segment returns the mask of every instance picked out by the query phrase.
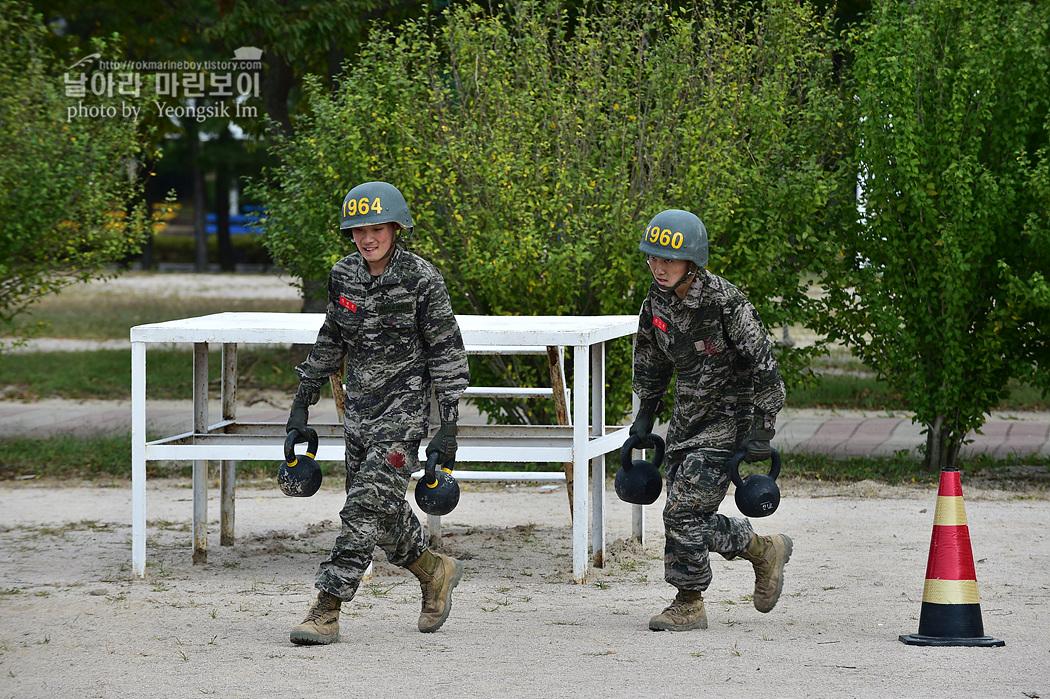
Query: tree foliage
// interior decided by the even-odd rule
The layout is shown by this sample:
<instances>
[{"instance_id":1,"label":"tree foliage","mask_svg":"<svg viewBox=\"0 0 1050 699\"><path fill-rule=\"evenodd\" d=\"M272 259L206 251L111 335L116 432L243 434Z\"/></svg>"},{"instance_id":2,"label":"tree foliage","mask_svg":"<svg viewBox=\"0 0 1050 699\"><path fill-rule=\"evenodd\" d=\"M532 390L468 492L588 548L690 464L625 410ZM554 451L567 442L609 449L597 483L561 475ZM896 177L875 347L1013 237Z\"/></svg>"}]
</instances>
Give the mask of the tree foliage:
<instances>
[{"instance_id":1,"label":"tree foliage","mask_svg":"<svg viewBox=\"0 0 1050 699\"><path fill-rule=\"evenodd\" d=\"M52 58L43 43L47 30L25 5L11 0L0 0L0 84L5 85L0 97L0 197L6 209L0 220L0 319L9 320L34 300L71 282L104 276L109 266L139 249L146 227L144 212L128 206L138 190L133 168L142 143L134 122L116 117L69 116L68 108L108 106L89 96L79 99L68 99Z\"/></svg>"},{"instance_id":2,"label":"tree foliage","mask_svg":"<svg viewBox=\"0 0 1050 699\"><path fill-rule=\"evenodd\" d=\"M1047 171L1050 91L1050 5L1012 0L931 0L917 3L879 2L865 25L853 36L857 147L861 166L863 215L853 234L845 238L845 265L828 273L828 312L817 326L843 342L901 394L927 429L927 465L940 468L954 463L968 431L980 428L1013 376L1048 387L1046 368L1050 343L1050 292L1045 275L1050 268Z\"/></svg>"},{"instance_id":3,"label":"tree foliage","mask_svg":"<svg viewBox=\"0 0 1050 699\"><path fill-rule=\"evenodd\" d=\"M772 0L763 4L726 7L702 1L687 12L625 2L589 3L573 17L557 2L521 2L512 13L465 5L448 9L439 23L407 22L394 31L376 29L331 95L319 78L306 82L312 112L295 121L294 137L278 139L273 148L283 164L253 190L268 205L267 241L273 256L302 278L324 278L332 264L349 250L338 235L338 211L344 193L356 183L381 178L405 192L418 226L412 245L441 268L460 314L635 314L651 281L636 242L649 219L663 208L688 208L704 219L712 238L711 268L748 291L769 325L803 321L812 306L806 293L807 270L822 269L836 249L822 229L835 224L830 203L846 194L837 173L843 143L839 102L832 74L833 39L828 18L789 0ZM474 367L475 377L525 386L541 380L545 365L494 358L491 365ZM625 407L630 389L630 346L623 342L609 357L611 393ZM542 408L503 405L505 419L533 420ZM800 375L800 352L784 352L785 368Z\"/></svg>"}]
</instances>

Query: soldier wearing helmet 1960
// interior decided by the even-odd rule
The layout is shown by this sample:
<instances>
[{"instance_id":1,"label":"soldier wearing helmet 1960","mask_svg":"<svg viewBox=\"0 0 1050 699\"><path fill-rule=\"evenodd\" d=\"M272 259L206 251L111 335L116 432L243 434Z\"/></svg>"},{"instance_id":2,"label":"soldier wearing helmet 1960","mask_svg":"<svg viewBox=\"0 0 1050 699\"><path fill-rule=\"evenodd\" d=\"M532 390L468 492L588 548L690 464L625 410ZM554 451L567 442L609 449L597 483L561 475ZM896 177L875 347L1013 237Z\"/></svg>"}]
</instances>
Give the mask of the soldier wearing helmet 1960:
<instances>
[{"instance_id":1,"label":"soldier wearing helmet 1960","mask_svg":"<svg viewBox=\"0 0 1050 699\"><path fill-rule=\"evenodd\" d=\"M768 460L776 415L784 404L785 391L768 333L753 306L736 286L705 269L708 259L708 236L699 217L683 210L666 210L656 215L642 234L639 250L645 255L654 281L641 309L634 350L634 390L641 402L630 434L642 436L651 433L665 393L676 374L665 456L667 495L663 515L665 530L665 580L678 590L670 606L650 620L649 629L679 631L708 627L702 595L713 578L708 554L715 552L730 560L740 556L753 564L755 573L754 605L761 613L772 610L781 595L784 566L791 555L792 543L787 535L756 536L748 519L727 517L716 512L730 484L729 461L738 450L747 449L749 462Z\"/></svg>"},{"instance_id":2,"label":"soldier wearing helmet 1960","mask_svg":"<svg viewBox=\"0 0 1050 699\"><path fill-rule=\"evenodd\" d=\"M470 381L465 348L443 279L434 266L399 245L401 235L411 234L413 223L407 203L397 188L382 181L355 186L345 197L341 212L341 231L358 249L335 264L329 278L326 317L308 358L296 368L300 381L286 428L306 434L309 406L317 402L321 387L345 364L346 375L344 416L346 499L340 514L342 527L330 554L320 565L314 582L319 595L303 623L291 629L293 644L325 644L337 641L340 605L354 596L378 545L392 563L410 570L421 582L423 601L417 628L423 632L434 632L444 624L452 605L451 593L463 574L462 562L429 550L420 523L405 498L411 474L419 468L418 447L428 432L432 386L438 403L441 424L426 450L428 456L437 451L439 465L455 459L459 399Z\"/></svg>"}]
</instances>

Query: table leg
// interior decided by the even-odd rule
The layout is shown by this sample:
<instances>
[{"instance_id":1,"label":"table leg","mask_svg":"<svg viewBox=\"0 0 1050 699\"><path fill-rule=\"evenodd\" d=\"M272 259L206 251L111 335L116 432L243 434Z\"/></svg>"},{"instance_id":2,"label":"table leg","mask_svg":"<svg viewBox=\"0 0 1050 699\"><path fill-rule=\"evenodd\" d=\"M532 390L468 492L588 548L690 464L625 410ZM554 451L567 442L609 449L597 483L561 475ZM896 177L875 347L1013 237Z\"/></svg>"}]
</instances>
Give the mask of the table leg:
<instances>
[{"instance_id":1,"label":"table leg","mask_svg":"<svg viewBox=\"0 0 1050 699\"><path fill-rule=\"evenodd\" d=\"M220 546L232 546L235 542L235 487L237 462L233 460L220 460ZM222 350L221 398L222 417L224 421L236 420L237 386L237 343L223 343Z\"/></svg>"},{"instance_id":2,"label":"table leg","mask_svg":"<svg viewBox=\"0 0 1050 699\"><path fill-rule=\"evenodd\" d=\"M586 580L588 560L588 526L589 498L588 477L589 405L589 348L586 344L574 346L573 409L573 454L574 492L573 511L579 515L573 517L572 523L573 535L573 571L574 579L577 584L583 584Z\"/></svg>"},{"instance_id":3,"label":"table leg","mask_svg":"<svg viewBox=\"0 0 1050 699\"><path fill-rule=\"evenodd\" d=\"M132 345L131 417L132 459L132 561L133 575L141 578L145 577L146 556L145 552L146 534L145 494L146 488L145 445L146 441L145 390L145 343L135 341Z\"/></svg>"},{"instance_id":4,"label":"table leg","mask_svg":"<svg viewBox=\"0 0 1050 699\"><path fill-rule=\"evenodd\" d=\"M644 547L645 541L645 513L644 506L640 505L632 505L632 537ZM640 406L640 401L636 394L632 394L632 413L631 411L632 422Z\"/></svg>"},{"instance_id":5,"label":"table leg","mask_svg":"<svg viewBox=\"0 0 1050 699\"><path fill-rule=\"evenodd\" d=\"M595 567L604 567L606 508L605 467L605 458L603 454L594 457L591 461L592 516L591 539L592 562ZM604 343L599 342L590 347L591 393L590 437L598 437L604 435L605 425L605 368Z\"/></svg>"},{"instance_id":6,"label":"table leg","mask_svg":"<svg viewBox=\"0 0 1050 699\"><path fill-rule=\"evenodd\" d=\"M192 527L193 545L192 564L205 563L207 559L207 470L208 462L204 460L194 460L192 474L193 496L193 520ZM208 342L194 343L193 370L193 431L195 435L207 433L208 423Z\"/></svg>"}]
</instances>

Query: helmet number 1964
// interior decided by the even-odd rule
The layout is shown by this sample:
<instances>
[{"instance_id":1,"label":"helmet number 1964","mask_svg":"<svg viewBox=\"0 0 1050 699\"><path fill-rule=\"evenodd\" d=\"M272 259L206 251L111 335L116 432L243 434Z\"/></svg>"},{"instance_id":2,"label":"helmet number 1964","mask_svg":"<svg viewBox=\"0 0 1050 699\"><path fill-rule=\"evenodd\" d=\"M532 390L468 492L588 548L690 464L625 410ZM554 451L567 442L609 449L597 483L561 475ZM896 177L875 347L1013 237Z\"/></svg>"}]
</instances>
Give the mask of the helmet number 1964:
<instances>
[{"instance_id":1,"label":"helmet number 1964","mask_svg":"<svg viewBox=\"0 0 1050 699\"><path fill-rule=\"evenodd\" d=\"M363 197L358 200L351 199L344 202L342 215L345 217L360 215L365 215L371 212L378 213L382 213L381 199L377 197L370 202L367 197Z\"/></svg>"},{"instance_id":2,"label":"helmet number 1964","mask_svg":"<svg viewBox=\"0 0 1050 699\"><path fill-rule=\"evenodd\" d=\"M651 226L645 231L645 236L648 241L652 243L657 243L664 247L670 247L676 250L681 248L684 240L683 232L676 232L672 233L669 229L660 229L659 226Z\"/></svg>"}]
</instances>

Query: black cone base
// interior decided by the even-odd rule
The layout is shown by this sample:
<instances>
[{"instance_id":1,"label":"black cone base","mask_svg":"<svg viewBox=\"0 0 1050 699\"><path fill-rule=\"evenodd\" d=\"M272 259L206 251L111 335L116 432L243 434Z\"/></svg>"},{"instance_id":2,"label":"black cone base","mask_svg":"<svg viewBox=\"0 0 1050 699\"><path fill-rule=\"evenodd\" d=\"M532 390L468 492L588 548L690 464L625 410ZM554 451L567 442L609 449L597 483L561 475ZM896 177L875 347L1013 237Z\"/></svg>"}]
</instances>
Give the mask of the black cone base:
<instances>
[{"instance_id":1,"label":"black cone base","mask_svg":"<svg viewBox=\"0 0 1050 699\"><path fill-rule=\"evenodd\" d=\"M919 633L898 636L901 641L910 645L939 646L1005 646L1004 641L985 635L979 604L945 604L922 602L919 623Z\"/></svg>"},{"instance_id":2,"label":"black cone base","mask_svg":"<svg viewBox=\"0 0 1050 699\"><path fill-rule=\"evenodd\" d=\"M964 638L929 636L918 634L899 635L899 640L908 645L929 646L957 646L980 647L998 647L1005 646L1005 641L988 636Z\"/></svg>"}]
</instances>

